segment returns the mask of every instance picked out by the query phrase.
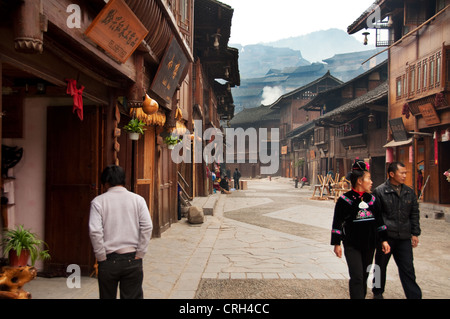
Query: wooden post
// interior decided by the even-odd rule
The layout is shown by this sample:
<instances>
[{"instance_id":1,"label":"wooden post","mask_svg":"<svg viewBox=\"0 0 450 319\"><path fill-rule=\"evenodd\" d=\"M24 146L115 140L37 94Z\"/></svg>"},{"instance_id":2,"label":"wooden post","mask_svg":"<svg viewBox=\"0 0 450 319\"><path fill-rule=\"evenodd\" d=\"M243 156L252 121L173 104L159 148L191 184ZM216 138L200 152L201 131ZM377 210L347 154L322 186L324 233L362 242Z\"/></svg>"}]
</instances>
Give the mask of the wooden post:
<instances>
[{"instance_id":1,"label":"wooden post","mask_svg":"<svg viewBox=\"0 0 450 319\"><path fill-rule=\"evenodd\" d=\"M41 13L41 0L27 0L21 2L15 12L14 23L14 39L16 51L26 53L43 53L43 30L46 30L46 22L44 17Z\"/></svg>"}]
</instances>

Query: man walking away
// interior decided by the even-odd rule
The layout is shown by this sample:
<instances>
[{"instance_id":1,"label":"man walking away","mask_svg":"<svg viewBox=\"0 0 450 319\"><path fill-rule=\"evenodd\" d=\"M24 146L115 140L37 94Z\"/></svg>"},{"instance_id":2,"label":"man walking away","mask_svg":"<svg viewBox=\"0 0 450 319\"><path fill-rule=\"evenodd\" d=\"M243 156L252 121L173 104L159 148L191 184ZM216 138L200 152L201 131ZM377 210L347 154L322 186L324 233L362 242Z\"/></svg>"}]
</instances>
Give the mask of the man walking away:
<instances>
[{"instance_id":1,"label":"man walking away","mask_svg":"<svg viewBox=\"0 0 450 319\"><path fill-rule=\"evenodd\" d=\"M236 190L240 189L239 182L240 176L241 178L241 174L238 169L239 168L236 168L234 174L233 172L234 185Z\"/></svg>"},{"instance_id":2,"label":"man walking away","mask_svg":"<svg viewBox=\"0 0 450 319\"><path fill-rule=\"evenodd\" d=\"M125 171L119 166L112 165L105 168L101 176L101 181L107 191L93 199L91 203L89 226L89 232L94 252L98 262L98 275L99 293L101 299L116 299L118 285L120 282L120 299L143 299L142 285L143 279L143 272L142 259L146 252L152 232L153 226L147 205L143 197L129 191L125 187Z\"/></svg>"},{"instance_id":3,"label":"man walking away","mask_svg":"<svg viewBox=\"0 0 450 319\"><path fill-rule=\"evenodd\" d=\"M382 299L382 295L385 289L386 277L386 270L391 255L393 255L399 271L399 276L407 299L418 299L422 298L421 290L416 281L415 272L413 262L413 248L417 247L419 242L419 236L421 232L419 220L419 207L416 195L413 190L404 184L406 177L407 170L404 164L400 162L392 162L388 168L388 173L389 177L387 181L376 188L374 193L381 206L381 210L384 221L387 227L388 238L388 242L391 248L391 254L385 254L378 247L375 257L375 262L380 268L381 275L379 286L372 289L374 294L374 299Z\"/></svg>"}]
</instances>

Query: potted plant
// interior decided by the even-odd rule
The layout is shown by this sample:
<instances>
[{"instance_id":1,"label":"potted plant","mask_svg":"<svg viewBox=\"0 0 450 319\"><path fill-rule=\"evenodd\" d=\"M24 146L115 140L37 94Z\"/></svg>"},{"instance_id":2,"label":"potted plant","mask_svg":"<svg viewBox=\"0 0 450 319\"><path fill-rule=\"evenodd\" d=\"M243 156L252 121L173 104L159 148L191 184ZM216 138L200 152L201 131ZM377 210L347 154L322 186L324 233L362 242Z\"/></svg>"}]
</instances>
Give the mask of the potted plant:
<instances>
[{"instance_id":1,"label":"potted plant","mask_svg":"<svg viewBox=\"0 0 450 319\"><path fill-rule=\"evenodd\" d=\"M13 230L8 230L3 234L2 244L4 251L4 256L9 256L10 264L12 266L26 266L29 257L31 257L31 265L34 266L36 259L44 260L51 259L48 250L43 250L41 246L48 246L45 242L38 238L36 234L31 232L30 230L24 229L23 225L20 225Z\"/></svg>"},{"instance_id":2,"label":"potted plant","mask_svg":"<svg viewBox=\"0 0 450 319\"><path fill-rule=\"evenodd\" d=\"M167 136L164 139L164 143L166 143L167 144L169 149L173 149L175 146L176 145L181 141L178 136L172 134Z\"/></svg>"},{"instance_id":3,"label":"potted plant","mask_svg":"<svg viewBox=\"0 0 450 319\"><path fill-rule=\"evenodd\" d=\"M144 132L145 128L144 129L145 124L144 122L136 118L134 118L130 120L128 124L123 127L124 130L127 131L131 140L138 140L140 135L145 133Z\"/></svg>"}]
</instances>

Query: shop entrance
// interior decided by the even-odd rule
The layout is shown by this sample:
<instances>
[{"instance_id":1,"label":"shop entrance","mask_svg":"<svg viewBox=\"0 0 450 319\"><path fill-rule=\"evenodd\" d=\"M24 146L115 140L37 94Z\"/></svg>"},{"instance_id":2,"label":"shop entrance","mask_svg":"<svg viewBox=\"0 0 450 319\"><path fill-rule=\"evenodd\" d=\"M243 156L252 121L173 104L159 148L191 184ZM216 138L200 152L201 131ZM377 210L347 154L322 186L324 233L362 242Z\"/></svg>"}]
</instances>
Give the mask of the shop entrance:
<instances>
[{"instance_id":1,"label":"shop entrance","mask_svg":"<svg viewBox=\"0 0 450 319\"><path fill-rule=\"evenodd\" d=\"M65 270L68 264L76 264L80 266L82 274L89 274L95 261L88 232L88 223L91 200L98 194L100 189L99 174L99 126L100 120L98 107L90 106L84 106L84 120L80 120L77 115L72 113L72 106L68 107L49 107L47 114L47 158L46 183L45 239L51 254L51 259L46 265L46 270L51 271L55 270L59 271Z\"/></svg>"}]
</instances>

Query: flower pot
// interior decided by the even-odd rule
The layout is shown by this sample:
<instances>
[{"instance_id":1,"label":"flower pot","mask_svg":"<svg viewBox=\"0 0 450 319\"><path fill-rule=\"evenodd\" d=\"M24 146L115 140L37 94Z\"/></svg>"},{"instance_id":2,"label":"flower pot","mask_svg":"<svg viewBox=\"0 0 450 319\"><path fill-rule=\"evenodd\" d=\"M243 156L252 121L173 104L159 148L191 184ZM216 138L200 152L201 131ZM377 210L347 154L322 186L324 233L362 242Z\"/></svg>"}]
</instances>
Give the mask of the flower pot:
<instances>
[{"instance_id":1,"label":"flower pot","mask_svg":"<svg viewBox=\"0 0 450 319\"><path fill-rule=\"evenodd\" d=\"M173 144L169 145L168 144L168 149L172 149L171 150L175 148L175 145L171 145Z\"/></svg>"},{"instance_id":2,"label":"flower pot","mask_svg":"<svg viewBox=\"0 0 450 319\"><path fill-rule=\"evenodd\" d=\"M133 140L138 140L139 138L140 133L139 135L139 133L135 133L129 132L128 134L130 139Z\"/></svg>"},{"instance_id":3,"label":"flower pot","mask_svg":"<svg viewBox=\"0 0 450 319\"><path fill-rule=\"evenodd\" d=\"M30 256L30 254L29 250L22 250L20 256L17 256L17 254L15 250L10 250L9 253L9 260L10 266L16 267L27 266L28 260Z\"/></svg>"}]
</instances>

